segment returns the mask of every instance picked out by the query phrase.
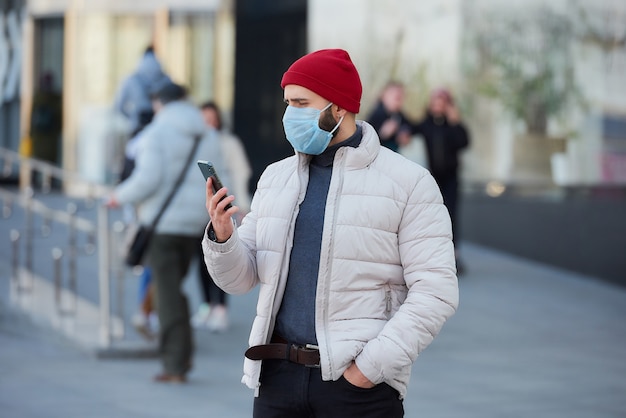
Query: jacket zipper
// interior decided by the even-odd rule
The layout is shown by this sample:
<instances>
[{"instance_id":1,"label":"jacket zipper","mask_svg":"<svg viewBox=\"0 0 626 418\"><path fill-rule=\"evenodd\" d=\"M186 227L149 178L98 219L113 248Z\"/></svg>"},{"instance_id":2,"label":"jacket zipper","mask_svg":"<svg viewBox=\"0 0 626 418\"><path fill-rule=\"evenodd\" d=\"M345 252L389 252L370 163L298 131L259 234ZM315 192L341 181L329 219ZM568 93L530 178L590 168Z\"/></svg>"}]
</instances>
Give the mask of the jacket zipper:
<instances>
[{"instance_id":1,"label":"jacket zipper","mask_svg":"<svg viewBox=\"0 0 626 418\"><path fill-rule=\"evenodd\" d=\"M334 203L333 217L331 221L331 229L329 233L328 247L326 253L327 255L326 260L328 273L324 278L324 284L325 288L323 304L323 320L322 327L323 333L318 333L316 328L316 332L318 336L318 345L325 348L326 353L328 353L328 358L332 358L329 345L326 342L326 336L325 327L328 322L328 308L330 289L329 283L332 277L332 264L333 240L335 230L340 194L343 184L343 170L345 166L345 150L339 149L335 157L335 161L333 165L333 170L331 180L335 177L337 186L332 190L335 190L333 203ZM333 376L334 366L330 360L329 365L330 376ZM320 340L323 334L324 341L323 346ZM338 166L335 164L339 162Z\"/></svg>"}]
</instances>

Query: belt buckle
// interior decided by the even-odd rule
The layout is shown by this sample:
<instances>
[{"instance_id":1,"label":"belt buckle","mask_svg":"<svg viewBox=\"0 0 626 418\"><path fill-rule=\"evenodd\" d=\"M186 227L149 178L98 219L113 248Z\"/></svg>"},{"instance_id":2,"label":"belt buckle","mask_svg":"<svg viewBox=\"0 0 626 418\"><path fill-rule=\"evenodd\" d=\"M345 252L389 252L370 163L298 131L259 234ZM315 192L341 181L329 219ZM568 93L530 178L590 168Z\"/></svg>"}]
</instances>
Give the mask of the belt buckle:
<instances>
[{"instance_id":1,"label":"belt buckle","mask_svg":"<svg viewBox=\"0 0 626 418\"><path fill-rule=\"evenodd\" d=\"M306 349L319 351L319 346L314 344L307 344L303 347ZM309 365L309 364L304 365L305 367L312 368L320 368L321 366L319 363L317 364L313 364Z\"/></svg>"}]
</instances>

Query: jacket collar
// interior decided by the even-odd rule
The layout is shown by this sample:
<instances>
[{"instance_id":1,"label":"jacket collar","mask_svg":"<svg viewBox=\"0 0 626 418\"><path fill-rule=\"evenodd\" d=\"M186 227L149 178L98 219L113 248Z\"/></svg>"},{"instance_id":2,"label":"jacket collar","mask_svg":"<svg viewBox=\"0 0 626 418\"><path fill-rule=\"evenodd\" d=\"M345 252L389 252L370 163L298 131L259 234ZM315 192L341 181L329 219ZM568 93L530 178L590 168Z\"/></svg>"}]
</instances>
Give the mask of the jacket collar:
<instances>
[{"instance_id":1,"label":"jacket collar","mask_svg":"<svg viewBox=\"0 0 626 418\"><path fill-rule=\"evenodd\" d=\"M349 169L358 169L363 168L372 163L380 151L381 147L379 138L374 128L368 122L356 120L356 123L359 128L357 131L361 130L362 136L359 146L354 148L349 146L341 147L341 152L346 161L346 167ZM297 152L300 167L308 166L312 156Z\"/></svg>"},{"instance_id":2,"label":"jacket collar","mask_svg":"<svg viewBox=\"0 0 626 418\"><path fill-rule=\"evenodd\" d=\"M364 121L357 121L357 125L361 127L362 131L362 139L358 148L351 149L347 149L345 153L346 163L346 169L361 169L371 164L377 157L381 149L380 140L374 128L368 123Z\"/></svg>"}]
</instances>

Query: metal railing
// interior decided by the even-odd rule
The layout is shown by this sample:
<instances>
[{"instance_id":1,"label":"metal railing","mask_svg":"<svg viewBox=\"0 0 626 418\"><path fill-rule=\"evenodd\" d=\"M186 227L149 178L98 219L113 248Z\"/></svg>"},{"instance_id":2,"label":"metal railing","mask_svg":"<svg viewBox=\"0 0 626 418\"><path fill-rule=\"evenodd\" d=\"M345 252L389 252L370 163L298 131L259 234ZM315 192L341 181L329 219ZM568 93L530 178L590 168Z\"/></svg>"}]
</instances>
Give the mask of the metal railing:
<instances>
[{"instance_id":1,"label":"metal railing","mask_svg":"<svg viewBox=\"0 0 626 418\"><path fill-rule=\"evenodd\" d=\"M124 296L122 282L126 273L117 251L112 251L113 245L117 246L121 228L116 224L116 231L111 232L109 208L102 204L96 205L97 200L107 195L111 191L108 186L85 181L76 173L70 172L42 161L24 157L15 152L0 148L0 160L4 163L1 174L9 177L17 164L20 174L24 176L24 170L28 170L28 180L22 181L21 190L15 191L0 188L0 198L2 202L2 216L5 220L13 215L15 204L23 208L24 221L21 228L12 228L10 232L11 250L10 259L13 285L18 294L35 292L34 267L34 242L38 226L41 237L49 237L53 223L63 224L67 230L67 244L64 249L56 245L51 251L53 268L46 272L54 287L54 304L60 316L77 316L77 262L79 254L94 256L97 260L99 327L100 348L109 348L113 339L120 339L124 337L124 323L122 319L122 329L112 333L111 275L114 270L119 281L118 285L117 302L118 315L123 319L123 300ZM83 199L86 209L96 207L96 216L94 220L79 216L77 202L70 200L65 210L53 209L35 197L31 181L30 172L39 172L42 193L50 193L55 178L63 182L69 181L82 184L88 193ZM78 239L79 233L86 237L83 246L79 245ZM67 276L63 271L63 261L67 261ZM63 300L63 295L69 292L70 300ZM67 279L64 287L64 275Z\"/></svg>"},{"instance_id":2,"label":"metal railing","mask_svg":"<svg viewBox=\"0 0 626 418\"><path fill-rule=\"evenodd\" d=\"M18 173L21 178L25 179L21 185L25 187L32 186L32 173L39 173L41 176L41 191L48 194L52 188L53 179L57 179L64 183L79 184L83 185L85 189L85 199L86 203L91 205L96 197L103 196L110 192L110 187L106 185L86 180L78 173L63 169L48 162L39 160L21 155L17 152L4 148L0 148L0 161L2 161L2 177L7 178L13 174L15 166L25 168L22 170L18 169Z\"/></svg>"}]
</instances>

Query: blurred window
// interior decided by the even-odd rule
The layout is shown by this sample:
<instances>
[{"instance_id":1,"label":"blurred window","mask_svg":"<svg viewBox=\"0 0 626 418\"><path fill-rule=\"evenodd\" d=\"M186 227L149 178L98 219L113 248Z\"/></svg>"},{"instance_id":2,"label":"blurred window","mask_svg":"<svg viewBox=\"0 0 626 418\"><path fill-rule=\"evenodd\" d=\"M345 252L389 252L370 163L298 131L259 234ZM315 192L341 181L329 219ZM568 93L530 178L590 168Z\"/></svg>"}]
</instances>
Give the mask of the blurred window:
<instances>
[{"instance_id":1,"label":"blurred window","mask_svg":"<svg viewBox=\"0 0 626 418\"><path fill-rule=\"evenodd\" d=\"M215 17L213 12L189 12L171 11L170 16L170 25L168 29L168 38L166 68L170 75L175 81L180 82L188 87L192 99L197 102L214 97L215 92L213 83L215 68Z\"/></svg>"}]
</instances>

